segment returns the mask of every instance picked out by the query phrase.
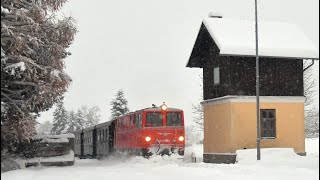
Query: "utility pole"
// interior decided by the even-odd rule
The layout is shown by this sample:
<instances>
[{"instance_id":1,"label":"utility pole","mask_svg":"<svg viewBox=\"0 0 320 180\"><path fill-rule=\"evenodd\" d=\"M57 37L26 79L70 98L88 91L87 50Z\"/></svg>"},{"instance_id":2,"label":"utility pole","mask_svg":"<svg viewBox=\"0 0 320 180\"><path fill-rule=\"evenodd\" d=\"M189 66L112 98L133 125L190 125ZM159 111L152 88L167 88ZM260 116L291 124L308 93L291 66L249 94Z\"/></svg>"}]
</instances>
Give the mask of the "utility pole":
<instances>
[{"instance_id":1,"label":"utility pole","mask_svg":"<svg viewBox=\"0 0 320 180\"><path fill-rule=\"evenodd\" d=\"M259 76L259 58L258 34L258 11L257 0L255 0L255 24L256 48L256 100L257 126L257 160L259 160L261 159L260 146L260 140L261 136L260 131L260 100L259 95L260 97L260 92L259 85L260 87Z\"/></svg>"}]
</instances>

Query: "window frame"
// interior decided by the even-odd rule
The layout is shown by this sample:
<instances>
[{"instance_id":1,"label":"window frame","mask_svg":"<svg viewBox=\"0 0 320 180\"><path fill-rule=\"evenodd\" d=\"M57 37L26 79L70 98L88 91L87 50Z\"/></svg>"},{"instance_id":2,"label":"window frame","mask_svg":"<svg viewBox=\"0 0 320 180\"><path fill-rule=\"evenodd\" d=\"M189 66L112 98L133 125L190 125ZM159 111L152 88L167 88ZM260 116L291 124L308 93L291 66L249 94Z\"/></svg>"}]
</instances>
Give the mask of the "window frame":
<instances>
[{"instance_id":1,"label":"window frame","mask_svg":"<svg viewBox=\"0 0 320 180\"><path fill-rule=\"evenodd\" d=\"M261 139L276 139L277 135L277 122L276 113L276 109L260 109L260 135ZM264 112L266 113L266 117L263 117ZM270 117L270 114L273 114L273 117ZM263 124L267 124L266 127L263 126L265 125ZM268 121L265 123L264 123L264 121ZM265 132L266 130L266 134ZM264 135L265 134L267 135ZM275 136L272 136L273 135Z\"/></svg>"},{"instance_id":2,"label":"window frame","mask_svg":"<svg viewBox=\"0 0 320 180\"><path fill-rule=\"evenodd\" d=\"M213 68L213 82L214 86L220 85L221 78L220 75L220 67L217 67Z\"/></svg>"},{"instance_id":3,"label":"window frame","mask_svg":"<svg viewBox=\"0 0 320 180\"><path fill-rule=\"evenodd\" d=\"M142 114L141 113L137 113L136 115L135 113L135 124L136 128L142 128Z\"/></svg>"},{"instance_id":4,"label":"window frame","mask_svg":"<svg viewBox=\"0 0 320 180\"><path fill-rule=\"evenodd\" d=\"M145 126L146 127L150 128L157 127L164 127L164 118L162 113L160 112L146 112L146 116L145 121L146 119ZM161 125L153 126L147 126L148 116L148 114L152 114L152 115L156 114L157 116L160 115L159 117L161 117Z\"/></svg>"},{"instance_id":5,"label":"window frame","mask_svg":"<svg viewBox=\"0 0 320 180\"><path fill-rule=\"evenodd\" d=\"M179 127L183 126L182 117L182 113L180 112L167 112L166 115L166 126L171 127ZM180 123L179 125L168 125L168 122L172 122L173 121L169 121L167 120L171 118L167 118L169 117L167 116L171 114L174 114L178 116L179 117Z\"/></svg>"}]
</instances>

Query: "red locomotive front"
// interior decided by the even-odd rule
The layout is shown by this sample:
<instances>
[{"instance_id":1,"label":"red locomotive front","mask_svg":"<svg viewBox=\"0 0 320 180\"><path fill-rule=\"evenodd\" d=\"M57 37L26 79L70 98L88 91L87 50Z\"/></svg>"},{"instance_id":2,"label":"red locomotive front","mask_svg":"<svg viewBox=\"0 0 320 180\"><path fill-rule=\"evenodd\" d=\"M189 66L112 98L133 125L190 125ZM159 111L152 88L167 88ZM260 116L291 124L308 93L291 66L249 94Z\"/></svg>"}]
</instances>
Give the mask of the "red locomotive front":
<instances>
[{"instance_id":1,"label":"red locomotive front","mask_svg":"<svg viewBox=\"0 0 320 180\"><path fill-rule=\"evenodd\" d=\"M143 109L120 117L116 120L117 122L115 134L115 148L119 150L126 150L130 151L141 152L145 156L149 156L153 154L166 154L177 153L181 155L184 155L185 141L184 116L182 109L168 108L164 103L162 106Z\"/></svg>"}]
</instances>

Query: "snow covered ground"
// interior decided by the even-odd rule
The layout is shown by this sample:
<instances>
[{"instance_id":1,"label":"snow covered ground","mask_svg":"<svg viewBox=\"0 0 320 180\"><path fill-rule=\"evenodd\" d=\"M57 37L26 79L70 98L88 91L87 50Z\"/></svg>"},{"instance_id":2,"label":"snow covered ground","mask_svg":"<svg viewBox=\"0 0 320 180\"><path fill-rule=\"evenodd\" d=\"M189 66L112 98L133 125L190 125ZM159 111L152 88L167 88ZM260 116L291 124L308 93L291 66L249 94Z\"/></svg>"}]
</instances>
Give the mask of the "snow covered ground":
<instances>
[{"instance_id":1,"label":"snow covered ground","mask_svg":"<svg viewBox=\"0 0 320 180\"><path fill-rule=\"evenodd\" d=\"M3 180L70 180L113 179L117 180L148 179L146 180L191 179L230 180L240 179L241 180L271 180L281 179L300 180L310 180L319 178L319 138L306 140L306 145L307 157L299 156L294 153L292 149L262 149L262 161L256 161L256 149L238 151L238 163L230 165L222 164L207 164L202 162L202 145L195 145L188 148L184 159L176 155L160 157L162 156L151 157L149 160L141 157L109 157L103 160L84 160L76 159L75 166L65 167L35 167L7 172L0 175ZM191 163L191 152L195 152L197 156L197 163Z\"/></svg>"}]
</instances>

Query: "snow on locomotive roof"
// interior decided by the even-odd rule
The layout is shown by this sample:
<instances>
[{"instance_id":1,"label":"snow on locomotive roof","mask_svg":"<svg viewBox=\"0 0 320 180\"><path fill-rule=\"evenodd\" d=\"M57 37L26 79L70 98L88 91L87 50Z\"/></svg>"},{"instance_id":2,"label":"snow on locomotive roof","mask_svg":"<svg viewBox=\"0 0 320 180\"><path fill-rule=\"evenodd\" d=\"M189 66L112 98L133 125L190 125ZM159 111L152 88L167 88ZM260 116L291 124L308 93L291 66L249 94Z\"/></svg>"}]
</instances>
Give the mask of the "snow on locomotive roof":
<instances>
[{"instance_id":1,"label":"snow on locomotive roof","mask_svg":"<svg viewBox=\"0 0 320 180\"><path fill-rule=\"evenodd\" d=\"M143 110L159 111L162 110L161 107L152 107L148 108L142 109ZM165 111L183 111L181 109L171 108L167 107L169 108Z\"/></svg>"},{"instance_id":2,"label":"snow on locomotive roof","mask_svg":"<svg viewBox=\"0 0 320 180\"><path fill-rule=\"evenodd\" d=\"M291 58L314 59L319 59L319 52L311 40L295 25L287 23L277 22L271 22L259 21L259 25L258 29L259 35L259 55L267 57L286 57ZM239 20L224 18L212 18L208 17L202 21L220 50L220 55L232 55L255 56L255 21Z\"/></svg>"}]
</instances>

